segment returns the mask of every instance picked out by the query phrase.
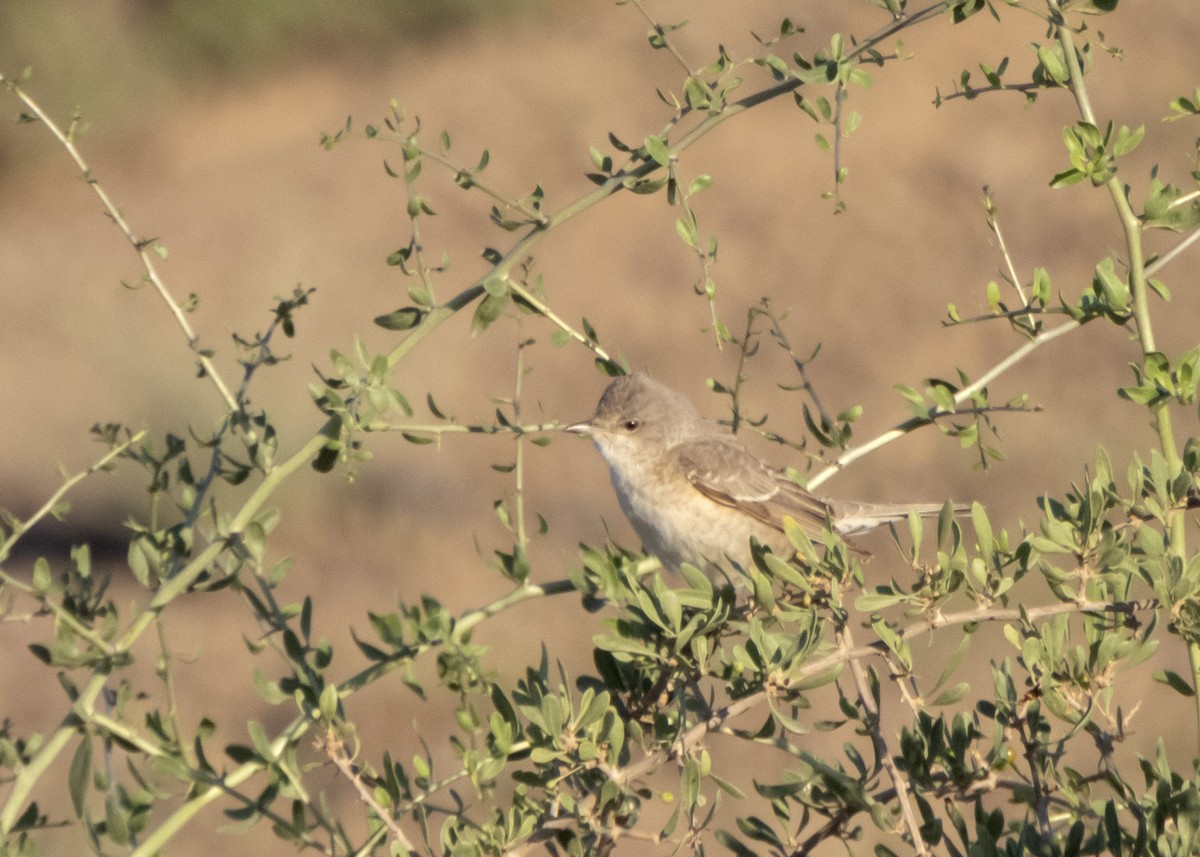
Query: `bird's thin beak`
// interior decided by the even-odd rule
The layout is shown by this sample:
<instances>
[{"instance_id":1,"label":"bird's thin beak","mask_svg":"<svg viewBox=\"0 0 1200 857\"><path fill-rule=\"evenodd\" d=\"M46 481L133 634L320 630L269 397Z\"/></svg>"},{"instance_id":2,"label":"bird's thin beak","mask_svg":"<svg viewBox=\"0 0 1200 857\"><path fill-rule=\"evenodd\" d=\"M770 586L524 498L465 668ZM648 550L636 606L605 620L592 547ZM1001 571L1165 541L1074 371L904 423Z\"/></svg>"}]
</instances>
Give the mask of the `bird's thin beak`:
<instances>
[{"instance_id":1,"label":"bird's thin beak","mask_svg":"<svg viewBox=\"0 0 1200 857\"><path fill-rule=\"evenodd\" d=\"M564 431L579 435L590 435L592 431L592 427L590 422L581 422L562 427Z\"/></svg>"}]
</instances>

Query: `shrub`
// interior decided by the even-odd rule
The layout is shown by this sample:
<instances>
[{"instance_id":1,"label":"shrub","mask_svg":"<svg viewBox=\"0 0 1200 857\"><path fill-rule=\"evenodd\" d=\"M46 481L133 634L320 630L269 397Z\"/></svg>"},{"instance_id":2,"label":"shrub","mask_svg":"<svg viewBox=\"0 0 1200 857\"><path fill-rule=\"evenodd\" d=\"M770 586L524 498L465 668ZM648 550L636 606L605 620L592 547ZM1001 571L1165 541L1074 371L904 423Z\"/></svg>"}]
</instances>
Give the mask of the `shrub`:
<instances>
[{"instance_id":1,"label":"shrub","mask_svg":"<svg viewBox=\"0 0 1200 857\"><path fill-rule=\"evenodd\" d=\"M95 427L108 451L26 517L7 516L0 549L7 613L29 610L30 649L66 692L60 725L49 735L0 734L0 761L7 775L0 825L8 853L35 853L46 828L67 823L98 853L156 854L188 828L211 829L216 802L235 820L268 822L277 836L303 848L340 853L607 853L634 840L679 849L801 855L829 841L870 839L877 853L1195 854L1200 800L1195 762L1183 766L1161 741L1149 756L1127 746L1126 670L1141 666L1179 694L1176 719L1195 708L1200 662L1200 556L1187 547L1200 445L1180 428L1195 406L1200 346L1172 356L1156 345L1155 324L1169 310L1170 292L1158 275L1200 235L1200 194L1159 174L1137 180L1118 170L1152 133L1097 116L1085 74L1107 45L1092 28L1117 2L1048 2L1044 8L954 0L911 11L899 0L878 0L885 24L867 36L832 35L819 51L795 50L800 24L787 19L746 58L719 50L710 65L695 66L677 43L678 28L630 1L650 22L649 46L673 56L683 70L659 129L592 149L587 195L553 207L540 187L516 197L489 182L487 155L467 161L396 106L382 122L324 135L326 148L360 136L390 145L387 172L403 186L412 236L388 261L411 280L405 304L374 319L398 337L390 351L334 353L311 392L321 418L307 439L286 438L247 393L277 361L277 338L291 336L312 295L302 287L277 302L263 331L233 338L242 378L227 380L156 268L158 240L141 238L99 183L92 183L225 408L207 432L157 437L113 423ZM457 422L429 397L420 419L395 374L416 349L461 347L446 321L469 312L471 335L490 335L498 318L518 314L562 347L585 348L607 375L628 369L585 320L564 319L530 259L535 247L551 252L560 227L622 193L663 194L675 211L678 236L697 258L696 294L710 305L710 341L740 356L736 381L711 385L730 399L735 428L755 430L739 399L748 361L764 341L792 350L781 315L768 303L749 305L741 328L721 319L714 270L718 242L702 230L694 201L713 181L681 169L692 147L719 126L769 102L790 99L815 124L832 160L831 209L843 211L853 96L906 54L892 44L909 31L932 28L944 43L979 17L1035 13L1046 29L1030 58L964 72L938 105L1018 94L1037 110L1045 92L1068 95L1075 107L1054 187L1088 186L1105 195L1124 242L1118 251L1095 250L1094 274L1083 289L1055 288L1046 262L1020 277L989 196L986 219L1001 248L1001 281L986 284L978 316L949 307L949 326L1005 325L1017 345L983 374L898 387L912 415L866 443L853 437L859 408L829 415L796 357L808 437L789 441L818 464L804 478L809 488L900 436L933 428L956 440L983 466L998 458L993 429L1004 413L1030 409L1025 396L991 399L993 382L1052 341L1116 325L1138 345L1132 380L1118 395L1144 410L1156 438L1149 452L1098 450L1079 483L1037 500L1042 518L1030 529L1000 526L975 502L966 529L948 507L931 528L910 519L888 584L868 584L861 559L830 531L816 541L795 530L793 559L761 553L737 584L691 571L669 578L640 553L587 545L563 578L531 561L534 525L521 491L525 470L555 424L528 421L518 386L488 422ZM368 618L355 671L332 668L333 647L314 633L314 599L278 600L291 562L271 556L272 501L298 471L363 467L369 440L384 430L425 445L453 433L514 436L513 494L495 505L513 540L494 560L507 591L488 605L455 614L437 591ZM247 721L248 743L214 749L210 719L187 728L172 704L173 659L163 635L180 603L223 588L237 594L262 632L250 647L275 651L285 668L254 676L262 699L291 713L281 729ZM122 611L83 546L20 575L7 567L17 542L93 472L119 465L145 469L151 510L131 526L127 563L145 601ZM435 770L433 751L402 761L386 746L360 746L350 701L368 686L398 678L416 694L442 697L453 714L455 770ZM552 600L557 609L600 612L606 629L594 638L594 672L573 677L555 662L553 639L525 671L500 670L475 635L481 624L511 622L518 604ZM420 233L436 212L423 188L441 176L471 193L510 237L503 249L484 249L487 271L447 300L436 296L453 275ZM21 78L3 78L26 120L51 132L86 177L90 171L74 136L42 111ZM315 739L321 758L359 798L351 814L328 803L307 749ZM157 632L159 685L134 681L129 668ZM64 759L70 813L52 815L42 806ZM1158 256L1146 253L1144 235L1157 228L1182 236ZM1168 118L1195 121L1199 92L1166 105ZM1190 676L1165 667L1166 650L1185 651ZM1001 628L1001 653L976 644L990 626ZM519 380L526 338L514 346Z\"/></svg>"}]
</instances>

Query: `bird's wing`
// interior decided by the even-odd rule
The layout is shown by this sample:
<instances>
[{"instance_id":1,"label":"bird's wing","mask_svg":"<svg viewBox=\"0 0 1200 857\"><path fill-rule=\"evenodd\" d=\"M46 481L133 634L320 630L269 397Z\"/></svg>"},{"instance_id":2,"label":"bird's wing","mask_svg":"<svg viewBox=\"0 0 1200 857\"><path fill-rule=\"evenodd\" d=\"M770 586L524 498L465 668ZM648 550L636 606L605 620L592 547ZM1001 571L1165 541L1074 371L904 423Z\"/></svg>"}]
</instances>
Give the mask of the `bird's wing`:
<instances>
[{"instance_id":1,"label":"bird's wing","mask_svg":"<svg viewBox=\"0 0 1200 857\"><path fill-rule=\"evenodd\" d=\"M791 480L782 472L768 466L732 436L715 436L681 443L673 448L672 452L685 478L701 493L714 501L740 510L769 526L783 531L783 515L791 516L810 535L819 536L831 509L826 502L812 495Z\"/></svg>"}]
</instances>

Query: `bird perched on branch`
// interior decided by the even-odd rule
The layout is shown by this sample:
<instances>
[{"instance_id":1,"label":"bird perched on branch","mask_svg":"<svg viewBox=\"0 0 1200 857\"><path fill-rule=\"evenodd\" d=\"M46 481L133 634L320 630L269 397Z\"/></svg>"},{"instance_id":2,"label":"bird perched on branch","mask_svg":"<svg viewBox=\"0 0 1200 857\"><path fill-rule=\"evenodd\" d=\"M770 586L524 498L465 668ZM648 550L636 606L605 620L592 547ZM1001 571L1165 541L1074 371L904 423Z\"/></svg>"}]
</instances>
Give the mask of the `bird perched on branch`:
<instances>
[{"instance_id":1,"label":"bird perched on branch","mask_svg":"<svg viewBox=\"0 0 1200 857\"><path fill-rule=\"evenodd\" d=\"M841 536L853 536L887 523L906 519L910 513L931 517L941 512L942 504L878 504L836 500L814 496L779 469L769 465L721 426L703 419L686 397L641 373L616 378L607 386L591 419L565 427L566 431L590 437L607 463L620 506L642 540L645 549L674 571L684 562L711 573L727 558L745 569L751 564L751 537L778 555L789 557L794 549L784 532L784 518L790 518L814 540L819 540L827 521Z\"/></svg>"}]
</instances>

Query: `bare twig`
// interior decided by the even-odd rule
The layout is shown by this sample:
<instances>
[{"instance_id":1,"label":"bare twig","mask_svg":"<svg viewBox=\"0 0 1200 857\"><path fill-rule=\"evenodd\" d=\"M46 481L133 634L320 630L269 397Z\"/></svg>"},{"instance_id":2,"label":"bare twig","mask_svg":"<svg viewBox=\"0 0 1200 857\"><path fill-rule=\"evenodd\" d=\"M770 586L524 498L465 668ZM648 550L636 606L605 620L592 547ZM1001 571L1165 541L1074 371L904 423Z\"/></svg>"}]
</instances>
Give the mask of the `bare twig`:
<instances>
[{"instance_id":1,"label":"bare twig","mask_svg":"<svg viewBox=\"0 0 1200 857\"><path fill-rule=\"evenodd\" d=\"M684 71L688 77L696 76L691 66L674 44L672 40L668 38L666 28L652 17L646 10L640 0L630 0L630 4L640 13L651 26L663 45Z\"/></svg>"},{"instance_id":2,"label":"bare twig","mask_svg":"<svg viewBox=\"0 0 1200 857\"><path fill-rule=\"evenodd\" d=\"M319 737L315 743L318 749L324 752L340 773L354 786L362 801L388 829L397 843L408 852L414 852L414 847L391 813L384 809L375 798L372 791L362 779L356 767L346 753L344 743L332 727L328 727L324 735Z\"/></svg>"},{"instance_id":3,"label":"bare twig","mask_svg":"<svg viewBox=\"0 0 1200 857\"><path fill-rule=\"evenodd\" d=\"M157 270L153 257L157 241L138 237L113 201L94 176L91 169L74 143L71 135L63 131L18 84L0 75L0 83L6 86L52 134L66 150L88 184L99 198L108 215L124 235L139 257L147 278L169 309L186 338L206 376L212 381L229 412L239 411L239 404L213 363L199 347L199 338L190 324L180 303L172 296Z\"/></svg>"},{"instance_id":4,"label":"bare twig","mask_svg":"<svg viewBox=\"0 0 1200 857\"><path fill-rule=\"evenodd\" d=\"M802 359L795 351L782 327L781 320L774 312L767 299L763 299L761 312L768 316L772 323L772 336L786 352L793 363L801 380L801 386L812 402L822 423L827 423L831 422L817 393L808 376L806 364L814 358Z\"/></svg>"},{"instance_id":5,"label":"bare twig","mask_svg":"<svg viewBox=\"0 0 1200 857\"><path fill-rule=\"evenodd\" d=\"M1022 307L1028 307L1029 302L1022 286L1012 258L1005 241L999 223L994 202L986 186L984 192L987 215L987 224L996 237L1000 251L1005 261L1007 268L1007 279L1016 291Z\"/></svg>"},{"instance_id":6,"label":"bare twig","mask_svg":"<svg viewBox=\"0 0 1200 857\"><path fill-rule=\"evenodd\" d=\"M1032 802L1041 834L1046 840L1050 839L1052 832L1049 814L1048 795L1040 768L1042 757L1042 749L1039 739L1030 733L1024 716L1018 716L1015 725L1023 747L1029 773L1029 781L1033 794Z\"/></svg>"}]
</instances>

